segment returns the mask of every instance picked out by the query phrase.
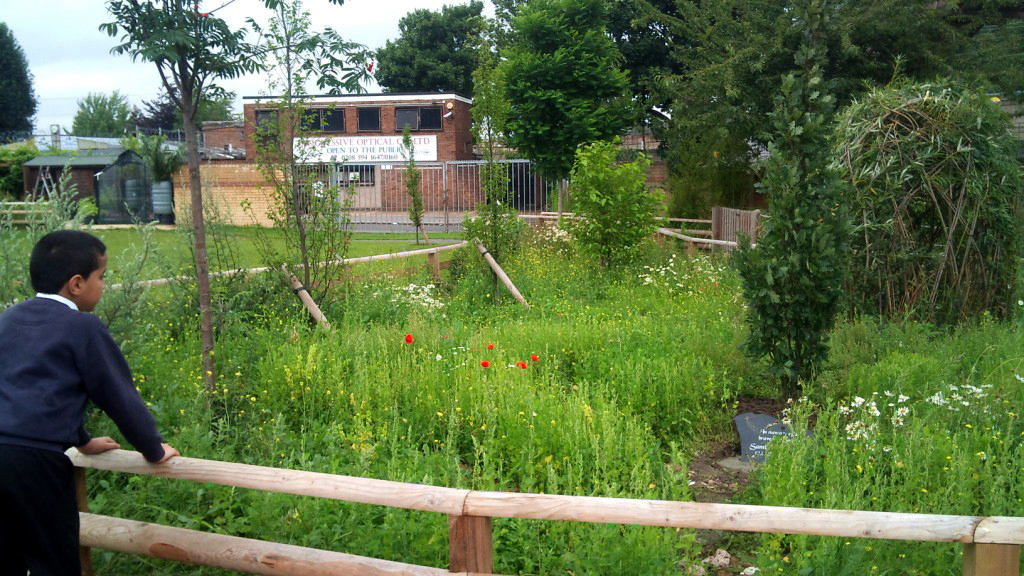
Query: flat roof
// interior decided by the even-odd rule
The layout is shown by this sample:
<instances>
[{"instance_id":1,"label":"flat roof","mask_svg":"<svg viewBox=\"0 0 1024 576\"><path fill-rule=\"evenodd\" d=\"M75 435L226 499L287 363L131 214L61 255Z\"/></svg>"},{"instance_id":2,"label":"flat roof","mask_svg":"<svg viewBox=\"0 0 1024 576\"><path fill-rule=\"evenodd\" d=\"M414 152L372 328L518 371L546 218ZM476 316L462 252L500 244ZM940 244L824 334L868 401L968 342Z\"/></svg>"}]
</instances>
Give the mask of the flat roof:
<instances>
[{"instance_id":1,"label":"flat roof","mask_svg":"<svg viewBox=\"0 0 1024 576\"><path fill-rule=\"evenodd\" d=\"M309 95L303 97L314 103L331 101L364 102L407 101L442 100L457 100L471 105L473 100L454 93L377 93L373 94ZM253 100L270 102L279 100L281 96L266 95L264 96L243 96L243 100Z\"/></svg>"},{"instance_id":2,"label":"flat roof","mask_svg":"<svg viewBox=\"0 0 1024 576\"><path fill-rule=\"evenodd\" d=\"M123 151L122 150L108 151L104 150L102 154L84 154L46 155L36 157L24 163L23 166L38 167L49 167L69 165L73 167L84 166L92 167L101 166L108 166L116 162Z\"/></svg>"}]
</instances>

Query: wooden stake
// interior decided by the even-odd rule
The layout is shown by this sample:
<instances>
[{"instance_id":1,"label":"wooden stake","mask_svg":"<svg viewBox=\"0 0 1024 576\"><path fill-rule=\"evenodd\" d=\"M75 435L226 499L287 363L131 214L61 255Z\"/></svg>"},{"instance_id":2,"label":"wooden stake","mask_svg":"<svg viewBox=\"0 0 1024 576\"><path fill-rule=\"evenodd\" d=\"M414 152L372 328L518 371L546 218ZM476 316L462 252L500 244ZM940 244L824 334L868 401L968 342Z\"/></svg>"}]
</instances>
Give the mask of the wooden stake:
<instances>
[{"instance_id":1,"label":"wooden stake","mask_svg":"<svg viewBox=\"0 0 1024 576\"><path fill-rule=\"evenodd\" d=\"M493 558L492 527L491 519L487 517L463 516L449 516L450 572L457 573L463 572L488 574L492 572Z\"/></svg>"},{"instance_id":2,"label":"wooden stake","mask_svg":"<svg viewBox=\"0 0 1024 576\"><path fill-rule=\"evenodd\" d=\"M504 285L508 290L522 305L528 309L530 308L527 302L500 266L490 254L481 241L477 239L475 243L478 249L488 264Z\"/></svg>"},{"instance_id":3,"label":"wooden stake","mask_svg":"<svg viewBox=\"0 0 1024 576\"><path fill-rule=\"evenodd\" d=\"M325 316L309 294L307 289L301 284L295 275L290 273L285 265L282 265L282 271L288 279L293 289L315 321L319 323L325 330L330 331L331 327Z\"/></svg>"}]
</instances>

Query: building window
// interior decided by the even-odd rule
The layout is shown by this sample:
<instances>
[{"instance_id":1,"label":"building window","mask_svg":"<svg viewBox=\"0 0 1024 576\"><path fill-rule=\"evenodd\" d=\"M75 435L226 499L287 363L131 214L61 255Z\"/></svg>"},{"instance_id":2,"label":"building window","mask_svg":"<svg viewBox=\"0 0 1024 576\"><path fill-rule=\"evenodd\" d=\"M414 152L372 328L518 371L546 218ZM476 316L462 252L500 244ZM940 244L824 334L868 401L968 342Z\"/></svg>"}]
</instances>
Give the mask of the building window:
<instances>
[{"instance_id":1,"label":"building window","mask_svg":"<svg viewBox=\"0 0 1024 576\"><path fill-rule=\"evenodd\" d=\"M358 108L358 131L362 132L369 131L380 131L380 108Z\"/></svg>"},{"instance_id":2,"label":"building window","mask_svg":"<svg viewBox=\"0 0 1024 576\"><path fill-rule=\"evenodd\" d=\"M442 130L441 111L441 107L404 107L402 108L396 108L396 132L403 132L407 125L411 131L428 130Z\"/></svg>"},{"instance_id":3,"label":"building window","mask_svg":"<svg viewBox=\"0 0 1024 576\"><path fill-rule=\"evenodd\" d=\"M442 130L442 115L440 107L425 107L420 109L420 130Z\"/></svg>"},{"instance_id":4,"label":"building window","mask_svg":"<svg viewBox=\"0 0 1024 576\"><path fill-rule=\"evenodd\" d=\"M344 109L323 109L321 114L323 131L329 133L345 133L345 113Z\"/></svg>"},{"instance_id":5,"label":"building window","mask_svg":"<svg viewBox=\"0 0 1024 576\"><path fill-rule=\"evenodd\" d=\"M311 108L302 111L302 117L300 125L300 130L317 133L345 133L345 117L343 109L327 109Z\"/></svg>"},{"instance_id":6,"label":"building window","mask_svg":"<svg viewBox=\"0 0 1024 576\"><path fill-rule=\"evenodd\" d=\"M276 140L278 131L278 114L276 110L255 110L254 125L255 130L254 139L259 143L265 144Z\"/></svg>"}]
</instances>

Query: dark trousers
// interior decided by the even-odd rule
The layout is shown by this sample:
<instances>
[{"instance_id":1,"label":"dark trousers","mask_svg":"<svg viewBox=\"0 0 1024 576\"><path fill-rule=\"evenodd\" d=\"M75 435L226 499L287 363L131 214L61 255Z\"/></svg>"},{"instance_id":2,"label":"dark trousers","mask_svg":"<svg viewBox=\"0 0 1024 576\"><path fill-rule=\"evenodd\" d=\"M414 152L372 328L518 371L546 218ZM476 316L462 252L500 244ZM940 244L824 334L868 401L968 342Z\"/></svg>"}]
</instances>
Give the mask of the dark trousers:
<instances>
[{"instance_id":1,"label":"dark trousers","mask_svg":"<svg viewBox=\"0 0 1024 576\"><path fill-rule=\"evenodd\" d=\"M79 520L75 494L73 467L70 461L64 454L19 446L0 445L0 576L25 576L30 569L32 576L80 576L79 541Z\"/></svg>"}]
</instances>

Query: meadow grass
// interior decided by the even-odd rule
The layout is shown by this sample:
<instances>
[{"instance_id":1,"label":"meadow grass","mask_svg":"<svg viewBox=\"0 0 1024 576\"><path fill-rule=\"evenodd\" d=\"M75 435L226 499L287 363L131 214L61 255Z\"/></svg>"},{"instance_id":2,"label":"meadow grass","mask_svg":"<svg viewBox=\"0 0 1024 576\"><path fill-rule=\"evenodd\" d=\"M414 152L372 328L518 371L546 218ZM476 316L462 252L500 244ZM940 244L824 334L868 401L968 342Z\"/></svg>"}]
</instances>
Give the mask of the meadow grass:
<instances>
[{"instance_id":1,"label":"meadow grass","mask_svg":"<svg viewBox=\"0 0 1024 576\"><path fill-rule=\"evenodd\" d=\"M460 251L439 285L423 274L399 280L365 275L346 284L343 298L324 309L336 330L317 330L277 275L260 275L236 284L219 307L216 392L204 391L199 365L198 319L191 304L162 291L148 291L141 314L118 330L139 387L168 439L187 456L463 488L689 501L688 462L709 441L730 438L738 397L779 393L761 365L743 356L746 330L738 280L727 255L682 257L673 246L653 247L632 267L607 271L576 252L571 239L549 230L532 233L522 249L502 265L532 305L528 311L505 294L495 306L494 281L474 249ZM788 416L796 427L812 429L813 436L772 445L767 463L737 500L754 504L952 514L1024 516L1020 410L1024 353L1019 324L985 321L949 332L917 324L886 324L869 318L842 321L832 336L832 358ZM97 513L434 566L447 566L447 519L439 515L110 473L90 473L90 500ZM694 532L657 528L495 519L495 572L514 574L678 574L702 555ZM958 574L961 546L775 535L736 535L727 547L772 574ZM217 574L221 572L96 550L98 569L106 573ZM109 420L94 414L90 431L117 434Z\"/></svg>"}]
</instances>

